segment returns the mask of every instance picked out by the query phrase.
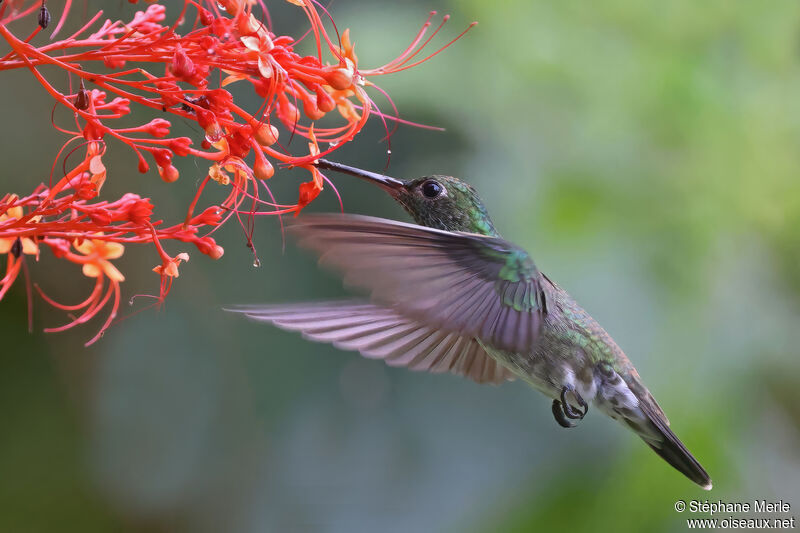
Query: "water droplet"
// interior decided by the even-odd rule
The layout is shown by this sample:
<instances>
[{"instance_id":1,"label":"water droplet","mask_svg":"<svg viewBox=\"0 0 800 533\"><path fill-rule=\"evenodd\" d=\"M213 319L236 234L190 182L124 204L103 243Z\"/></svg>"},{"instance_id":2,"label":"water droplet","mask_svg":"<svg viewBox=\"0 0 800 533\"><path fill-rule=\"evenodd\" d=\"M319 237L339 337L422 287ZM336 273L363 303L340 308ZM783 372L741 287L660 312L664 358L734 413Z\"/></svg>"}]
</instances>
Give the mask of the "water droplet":
<instances>
[{"instance_id":1,"label":"water droplet","mask_svg":"<svg viewBox=\"0 0 800 533\"><path fill-rule=\"evenodd\" d=\"M205 140L211 144L214 144L218 142L223 138L224 134L221 129L216 129L212 131L205 134Z\"/></svg>"},{"instance_id":2,"label":"water droplet","mask_svg":"<svg viewBox=\"0 0 800 533\"><path fill-rule=\"evenodd\" d=\"M253 262L253 267L258 268L261 266L261 262L259 258L256 257Z\"/></svg>"},{"instance_id":3,"label":"water droplet","mask_svg":"<svg viewBox=\"0 0 800 533\"><path fill-rule=\"evenodd\" d=\"M387 152L385 152L389 155L393 154L392 153L392 150L391 149L387 149Z\"/></svg>"},{"instance_id":4,"label":"water droplet","mask_svg":"<svg viewBox=\"0 0 800 533\"><path fill-rule=\"evenodd\" d=\"M134 305L134 298L131 298L128 303L130 307Z\"/></svg>"}]
</instances>

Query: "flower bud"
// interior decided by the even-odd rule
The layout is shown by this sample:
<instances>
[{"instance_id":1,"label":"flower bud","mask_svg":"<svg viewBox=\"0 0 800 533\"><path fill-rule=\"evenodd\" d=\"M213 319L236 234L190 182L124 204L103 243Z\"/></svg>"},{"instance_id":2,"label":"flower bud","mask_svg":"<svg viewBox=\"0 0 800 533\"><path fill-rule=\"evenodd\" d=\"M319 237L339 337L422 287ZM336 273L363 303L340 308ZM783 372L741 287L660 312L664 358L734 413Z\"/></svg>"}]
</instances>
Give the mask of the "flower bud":
<instances>
[{"instance_id":1,"label":"flower bud","mask_svg":"<svg viewBox=\"0 0 800 533\"><path fill-rule=\"evenodd\" d=\"M190 151L190 148L193 143L192 139L188 137L180 137L170 140L168 147L176 155L180 157L184 157L188 155Z\"/></svg>"},{"instance_id":2,"label":"flower bud","mask_svg":"<svg viewBox=\"0 0 800 533\"><path fill-rule=\"evenodd\" d=\"M168 136L170 131L171 124L168 120L160 118L156 118L151 121L144 127L144 131L150 135L156 138L162 138Z\"/></svg>"},{"instance_id":3,"label":"flower bud","mask_svg":"<svg viewBox=\"0 0 800 533\"><path fill-rule=\"evenodd\" d=\"M195 65L183 49L177 45L173 58L171 66L171 70L174 76L184 79L191 78L195 72Z\"/></svg>"},{"instance_id":4,"label":"flower bud","mask_svg":"<svg viewBox=\"0 0 800 533\"><path fill-rule=\"evenodd\" d=\"M119 56L114 56L108 55L103 58L103 62L106 67L110 69L120 69L124 67L126 63L125 59Z\"/></svg>"},{"instance_id":5,"label":"flower bud","mask_svg":"<svg viewBox=\"0 0 800 533\"><path fill-rule=\"evenodd\" d=\"M257 33L260 29L265 28L265 25L260 21L251 13L241 12L236 18L235 22L237 31L240 36L249 36ZM265 45L264 51L269 51L272 47L272 43L269 39Z\"/></svg>"},{"instance_id":6,"label":"flower bud","mask_svg":"<svg viewBox=\"0 0 800 533\"><path fill-rule=\"evenodd\" d=\"M214 18L211 12L205 9L200 9L199 16L200 14L200 22L205 26L211 25L214 20Z\"/></svg>"},{"instance_id":7,"label":"flower bud","mask_svg":"<svg viewBox=\"0 0 800 533\"><path fill-rule=\"evenodd\" d=\"M190 221L190 225L202 225L217 226L221 221L220 209L216 206L212 206L207 208L200 214L194 217Z\"/></svg>"},{"instance_id":8,"label":"flower bud","mask_svg":"<svg viewBox=\"0 0 800 533\"><path fill-rule=\"evenodd\" d=\"M335 109L336 105L335 101L332 96L319 85L315 87L316 100L317 106L322 112L327 113Z\"/></svg>"},{"instance_id":9,"label":"flower bud","mask_svg":"<svg viewBox=\"0 0 800 533\"><path fill-rule=\"evenodd\" d=\"M312 95L305 95L302 101L303 103L303 110L305 114L309 119L314 120L318 120L323 117L325 113L321 111L318 107L316 103L316 97Z\"/></svg>"},{"instance_id":10,"label":"flower bud","mask_svg":"<svg viewBox=\"0 0 800 533\"><path fill-rule=\"evenodd\" d=\"M108 103L106 107L115 113L115 114L124 115L130 114L130 99L118 97ZM93 91L93 94L99 93L99 91Z\"/></svg>"},{"instance_id":11,"label":"flower bud","mask_svg":"<svg viewBox=\"0 0 800 533\"><path fill-rule=\"evenodd\" d=\"M254 139L262 146L270 146L277 142L279 134L278 130L275 126L268 124L262 124L257 127L254 133Z\"/></svg>"},{"instance_id":12,"label":"flower bud","mask_svg":"<svg viewBox=\"0 0 800 533\"><path fill-rule=\"evenodd\" d=\"M299 212L299 211L316 198L322 190L320 186L313 180L307 182L301 183L299 187L299 194L297 206L297 210L295 213L295 217Z\"/></svg>"},{"instance_id":13,"label":"flower bud","mask_svg":"<svg viewBox=\"0 0 800 533\"><path fill-rule=\"evenodd\" d=\"M106 226L110 224L112 219L111 214L109 211L103 208L98 208L89 212L89 216L92 221L99 226Z\"/></svg>"},{"instance_id":14,"label":"flower bud","mask_svg":"<svg viewBox=\"0 0 800 533\"><path fill-rule=\"evenodd\" d=\"M323 75L329 86L337 90L343 90L352 86L353 84L355 69L353 62L349 59L345 57L345 66L333 67L328 69Z\"/></svg>"},{"instance_id":15,"label":"flower bud","mask_svg":"<svg viewBox=\"0 0 800 533\"><path fill-rule=\"evenodd\" d=\"M194 242L200 252L216 260L223 256L224 250L221 246L217 245L213 238L209 237L203 237Z\"/></svg>"},{"instance_id":16,"label":"flower bud","mask_svg":"<svg viewBox=\"0 0 800 533\"><path fill-rule=\"evenodd\" d=\"M243 7L243 0L217 0L218 5L226 10L228 14L235 17L242 11Z\"/></svg>"},{"instance_id":17,"label":"flower bud","mask_svg":"<svg viewBox=\"0 0 800 533\"><path fill-rule=\"evenodd\" d=\"M60 238L56 238L46 237L43 242L51 249L51 251L56 258L62 258L66 256L70 251L70 245L68 241L64 239Z\"/></svg>"},{"instance_id":18,"label":"flower bud","mask_svg":"<svg viewBox=\"0 0 800 533\"><path fill-rule=\"evenodd\" d=\"M153 149L152 154L158 166L165 167L171 164L172 160L172 152L166 149Z\"/></svg>"},{"instance_id":19,"label":"flower bud","mask_svg":"<svg viewBox=\"0 0 800 533\"><path fill-rule=\"evenodd\" d=\"M176 167L170 164L164 167L160 166L158 168L159 174L162 180L168 183L171 183L177 181L179 177L179 172Z\"/></svg>"},{"instance_id":20,"label":"flower bud","mask_svg":"<svg viewBox=\"0 0 800 533\"><path fill-rule=\"evenodd\" d=\"M285 95L281 94L278 99L277 115L282 122L288 126L293 127L296 125L300 118L300 114L296 106L288 100Z\"/></svg>"},{"instance_id":21,"label":"flower bud","mask_svg":"<svg viewBox=\"0 0 800 533\"><path fill-rule=\"evenodd\" d=\"M267 159L260 150L255 150L255 162L253 168L253 174L257 179L264 180L271 178L274 174L274 167Z\"/></svg>"},{"instance_id":22,"label":"flower bud","mask_svg":"<svg viewBox=\"0 0 800 533\"><path fill-rule=\"evenodd\" d=\"M223 137L224 133L213 112L203 109L197 109L197 123L205 130L206 138L212 144L219 141Z\"/></svg>"},{"instance_id":23,"label":"flower bud","mask_svg":"<svg viewBox=\"0 0 800 533\"><path fill-rule=\"evenodd\" d=\"M140 225L148 222L152 214L153 206L147 199L137 199L130 204L127 211L127 218L132 222Z\"/></svg>"}]
</instances>

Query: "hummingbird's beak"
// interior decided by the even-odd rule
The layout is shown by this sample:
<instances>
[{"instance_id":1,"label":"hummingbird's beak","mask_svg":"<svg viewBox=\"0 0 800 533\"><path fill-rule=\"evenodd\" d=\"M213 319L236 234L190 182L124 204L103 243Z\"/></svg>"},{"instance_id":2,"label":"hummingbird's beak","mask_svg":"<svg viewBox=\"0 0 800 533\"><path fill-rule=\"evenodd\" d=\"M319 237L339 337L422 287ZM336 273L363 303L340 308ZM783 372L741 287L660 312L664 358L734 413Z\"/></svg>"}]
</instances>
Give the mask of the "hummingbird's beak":
<instances>
[{"instance_id":1,"label":"hummingbird's beak","mask_svg":"<svg viewBox=\"0 0 800 533\"><path fill-rule=\"evenodd\" d=\"M406 182L398 179L364 170L323 159L318 159L316 165L319 169L330 170L354 176L377 185L389 193L394 196L403 188L406 186Z\"/></svg>"}]
</instances>

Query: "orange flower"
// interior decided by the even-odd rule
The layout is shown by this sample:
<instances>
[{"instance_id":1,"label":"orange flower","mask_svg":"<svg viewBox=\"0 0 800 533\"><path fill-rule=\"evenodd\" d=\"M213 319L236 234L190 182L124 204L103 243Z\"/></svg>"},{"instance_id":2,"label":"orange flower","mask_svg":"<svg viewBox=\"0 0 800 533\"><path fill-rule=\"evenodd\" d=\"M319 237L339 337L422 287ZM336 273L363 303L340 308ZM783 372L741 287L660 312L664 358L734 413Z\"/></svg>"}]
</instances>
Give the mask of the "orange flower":
<instances>
[{"instance_id":1,"label":"orange flower","mask_svg":"<svg viewBox=\"0 0 800 533\"><path fill-rule=\"evenodd\" d=\"M188 253L184 252L177 255L177 256L166 261L165 265L159 265L153 268L153 271L159 274L175 278L179 277L178 266L183 261L188 262L189 258Z\"/></svg>"},{"instance_id":2,"label":"orange flower","mask_svg":"<svg viewBox=\"0 0 800 533\"><path fill-rule=\"evenodd\" d=\"M256 61L259 73L264 79L270 79L274 74L276 66L281 69L276 63L269 52L274 48L274 44L264 23L258 20L253 13L241 12L236 18L236 27L241 44L247 49L246 57ZM225 70L228 75L221 83L222 88L237 81L248 79L248 75Z\"/></svg>"},{"instance_id":3,"label":"orange flower","mask_svg":"<svg viewBox=\"0 0 800 533\"><path fill-rule=\"evenodd\" d=\"M0 215L0 227L2 227L3 223L21 219L24 213L22 207L17 206L8 209L6 213ZM21 244L21 250L23 254L30 255L34 255L38 256L39 252L38 246L33 239L26 237L20 238ZM0 238L0 254L7 254L12 250L18 237L8 237ZM36 222L41 218L38 216L31 218L30 222ZM12 195L11 201L17 200Z\"/></svg>"},{"instance_id":4,"label":"orange flower","mask_svg":"<svg viewBox=\"0 0 800 533\"><path fill-rule=\"evenodd\" d=\"M124 252L124 246L119 243L106 241L99 239L85 239L80 242L76 241L74 244L75 249L86 257L81 262L83 263L82 272L88 277L97 278L105 275L111 280L118 283L125 280L123 274L108 260L120 258Z\"/></svg>"}]
</instances>

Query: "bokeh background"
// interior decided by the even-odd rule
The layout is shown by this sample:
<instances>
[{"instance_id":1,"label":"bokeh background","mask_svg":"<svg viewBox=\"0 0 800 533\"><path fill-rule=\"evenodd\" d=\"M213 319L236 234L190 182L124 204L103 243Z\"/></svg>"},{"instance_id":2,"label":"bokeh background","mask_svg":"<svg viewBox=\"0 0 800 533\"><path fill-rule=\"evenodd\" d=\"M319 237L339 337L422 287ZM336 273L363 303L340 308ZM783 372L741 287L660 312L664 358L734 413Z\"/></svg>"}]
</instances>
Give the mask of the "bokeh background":
<instances>
[{"instance_id":1,"label":"bokeh background","mask_svg":"<svg viewBox=\"0 0 800 533\"><path fill-rule=\"evenodd\" d=\"M197 254L183 268L163 311L147 310L125 319L88 350L82 346L94 329L49 336L40 329L61 323L61 315L37 303L34 334L27 333L24 290L20 283L0 305L0 531L296 531L307 532L505 531L684 531L686 516L672 510L676 499L783 499L800 509L800 113L800 4L791 0L757 3L681 0L670 2L418 1L406 2L339 0L330 8L340 28L350 27L362 66L380 65L402 51L431 8L453 14L444 34L450 37L475 19L480 23L468 36L425 65L381 80L406 119L446 127L445 133L402 127L392 139L389 173L403 178L440 172L465 177L481 191L502 234L531 251L539 267L568 290L619 341L672 421L673 428L711 473L716 485L710 495L693 486L623 428L595 413L569 432L554 424L547 400L518 382L486 388L450 375L426 375L388 367L222 312L224 304L313 300L344 295L337 278L317 269L313 258L282 242L277 219L259 220L255 243L263 265L257 269L238 227L231 223L220 237L227 254L217 263ZM50 126L51 103L27 72L4 73L0 87L0 191L25 192L44 179L61 138ZM132 155L112 149L109 195L130 188L156 198L157 215L176 218L205 171L183 161L181 182L171 185L134 171ZM347 211L407 219L382 192L345 177L336 177ZM382 127L377 120L354 143L338 152L337 160L380 171L388 164ZM152 251L130 249L120 261L127 296L157 289ZM49 293L76 302L90 281L45 259L32 272ZM300 36L307 26L298 8L284 2L270 2L277 31ZM303 175L285 171L272 180L276 193L293 199ZM111 18L135 9L126 2L88 2L87 12L102 3ZM337 199L329 189L308 210L336 211Z\"/></svg>"}]
</instances>

